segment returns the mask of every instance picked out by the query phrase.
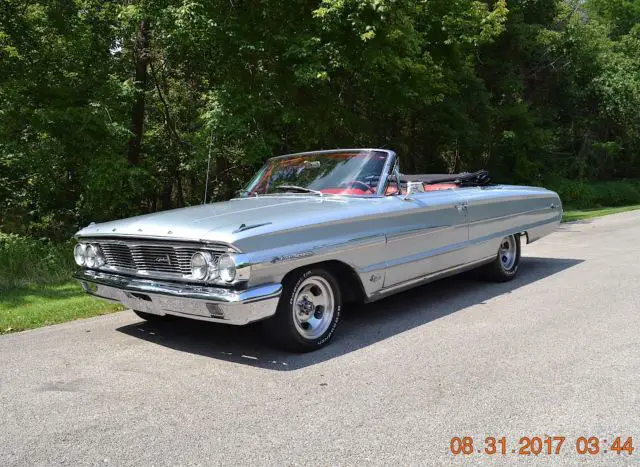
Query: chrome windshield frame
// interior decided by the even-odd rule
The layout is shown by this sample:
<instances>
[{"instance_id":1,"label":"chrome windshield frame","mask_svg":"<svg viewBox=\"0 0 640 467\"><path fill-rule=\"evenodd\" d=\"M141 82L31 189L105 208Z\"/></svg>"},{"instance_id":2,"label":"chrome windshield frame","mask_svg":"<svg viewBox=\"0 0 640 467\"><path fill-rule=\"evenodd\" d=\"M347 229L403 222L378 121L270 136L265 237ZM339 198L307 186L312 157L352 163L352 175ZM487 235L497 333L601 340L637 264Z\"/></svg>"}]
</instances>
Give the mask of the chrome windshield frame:
<instances>
[{"instance_id":1,"label":"chrome windshield frame","mask_svg":"<svg viewBox=\"0 0 640 467\"><path fill-rule=\"evenodd\" d=\"M388 181L391 175L391 172L395 166L397 158L396 152L389 150L375 150L380 151L387 153L388 157L382 172L377 189L377 196L385 196L386 189Z\"/></svg>"},{"instance_id":2,"label":"chrome windshield frame","mask_svg":"<svg viewBox=\"0 0 640 467\"><path fill-rule=\"evenodd\" d=\"M269 162L281 159L292 157L310 155L327 155L348 152L355 152L384 153L387 157L381 173L376 192L370 195L338 194L334 196L359 197L379 197L384 196L386 184L396 160L397 156L394 151L385 149L365 148L347 148L343 149L338 149L311 151L297 153L287 154L269 158L253 177L249 183L245 188L247 191L251 184L257 177L257 176ZM279 195L274 193L272 194L262 194L257 196Z\"/></svg>"}]
</instances>

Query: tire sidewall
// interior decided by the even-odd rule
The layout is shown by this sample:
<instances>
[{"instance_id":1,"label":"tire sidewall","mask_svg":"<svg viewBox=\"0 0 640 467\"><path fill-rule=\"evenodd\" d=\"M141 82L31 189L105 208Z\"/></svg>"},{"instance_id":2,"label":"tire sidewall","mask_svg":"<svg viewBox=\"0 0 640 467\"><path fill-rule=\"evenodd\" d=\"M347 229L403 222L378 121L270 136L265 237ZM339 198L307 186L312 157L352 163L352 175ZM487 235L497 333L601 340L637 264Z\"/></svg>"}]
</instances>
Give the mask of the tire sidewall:
<instances>
[{"instance_id":1,"label":"tire sidewall","mask_svg":"<svg viewBox=\"0 0 640 467\"><path fill-rule=\"evenodd\" d=\"M518 270L521 252L521 240L520 235L510 235L514 238L516 246L516 257L514 265L510 269L506 269L503 264L500 255L500 251L498 251L496 258L496 263L499 270L501 274L508 278L510 278L516 275Z\"/></svg>"},{"instance_id":2,"label":"tire sidewall","mask_svg":"<svg viewBox=\"0 0 640 467\"><path fill-rule=\"evenodd\" d=\"M304 270L305 271L291 279L292 286L286 288L286 300L282 300L280 305L282 309L278 311L286 313L287 319L286 321L294 338L300 346L310 349L315 349L324 346L333 336L341 317L342 305L342 301L339 287L337 281L331 273L323 269L317 269L313 268ZM329 284L334 295L334 302L335 306L333 318L327 330L322 335L315 339L305 339L298 331L294 322L294 305L293 301L303 282L311 276L319 276L326 280Z\"/></svg>"}]
</instances>

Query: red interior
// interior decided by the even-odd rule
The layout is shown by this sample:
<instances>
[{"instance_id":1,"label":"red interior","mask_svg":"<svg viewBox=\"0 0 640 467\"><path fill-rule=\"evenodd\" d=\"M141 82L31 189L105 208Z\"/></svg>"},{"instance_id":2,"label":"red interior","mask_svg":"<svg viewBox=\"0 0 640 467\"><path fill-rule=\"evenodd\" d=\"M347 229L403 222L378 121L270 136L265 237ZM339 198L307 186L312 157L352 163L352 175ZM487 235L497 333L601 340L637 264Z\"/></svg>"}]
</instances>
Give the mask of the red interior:
<instances>
[{"instance_id":1,"label":"red interior","mask_svg":"<svg viewBox=\"0 0 640 467\"><path fill-rule=\"evenodd\" d=\"M450 183L426 184L425 182L424 187L425 191L429 192L432 191L438 191L452 189L457 189L458 187L456 184ZM386 188L385 195L392 195L397 194L398 191L396 185L392 184Z\"/></svg>"},{"instance_id":2,"label":"red interior","mask_svg":"<svg viewBox=\"0 0 640 467\"><path fill-rule=\"evenodd\" d=\"M441 183L437 184L426 184L424 185L425 191L437 191L451 189L456 189L459 187L455 184L451 183Z\"/></svg>"},{"instance_id":3,"label":"red interior","mask_svg":"<svg viewBox=\"0 0 640 467\"><path fill-rule=\"evenodd\" d=\"M318 190L323 193L328 194L359 195L374 194L370 191L357 188L327 188L329 189L324 189Z\"/></svg>"},{"instance_id":4,"label":"red interior","mask_svg":"<svg viewBox=\"0 0 640 467\"><path fill-rule=\"evenodd\" d=\"M326 194L349 195L371 195L373 192L355 187L349 188L330 188L318 190ZM459 188L455 183L438 183L436 184L424 184L424 188L426 192L437 191ZM395 184L390 184L387 188L385 194L386 196L397 194L397 188Z\"/></svg>"}]
</instances>

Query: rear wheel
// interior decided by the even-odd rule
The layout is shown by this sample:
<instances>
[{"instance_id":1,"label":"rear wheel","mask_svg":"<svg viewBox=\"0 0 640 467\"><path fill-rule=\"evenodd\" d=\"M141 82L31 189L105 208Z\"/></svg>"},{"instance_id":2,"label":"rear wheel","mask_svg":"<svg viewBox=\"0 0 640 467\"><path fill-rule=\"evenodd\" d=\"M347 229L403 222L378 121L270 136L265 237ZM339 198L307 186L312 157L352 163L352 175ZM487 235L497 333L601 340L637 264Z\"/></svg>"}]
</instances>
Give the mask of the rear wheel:
<instances>
[{"instance_id":1,"label":"rear wheel","mask_svg":"<svg viewBox=\"0 0 640 467\"><path fill-rule=\"evenodd\" d=\"M483 276L490 280L498 282L504 282L512 280L516 276L519 265L521 250L521 240L520 235L510 235L501 240L497 255L493 262L480 269Z\"/></svg>"},{"instance_id":2,"label":"rear wheel","mask_svg":"<svg viewBox=\"0 0 640 467\"><path fill-rule=\"evenodd\" d=\"M274 345L283 349L296 352L306 352L318 349L327 344L333 335L340 318L342 303L341 293L337 282L332 273L323 268L309 268L293 274L284 281L282 294L274 317L264 322L263 326L268 340Z\"/></svg>"}]
</instances>

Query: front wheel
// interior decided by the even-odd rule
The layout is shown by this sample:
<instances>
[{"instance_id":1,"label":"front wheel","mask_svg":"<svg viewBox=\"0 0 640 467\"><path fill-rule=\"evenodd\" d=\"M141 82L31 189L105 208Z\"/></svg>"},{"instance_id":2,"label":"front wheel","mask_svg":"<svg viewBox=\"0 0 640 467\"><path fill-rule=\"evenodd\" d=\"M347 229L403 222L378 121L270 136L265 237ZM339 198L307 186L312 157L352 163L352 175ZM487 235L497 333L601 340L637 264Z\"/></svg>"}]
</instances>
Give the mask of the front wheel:
<instances>
[{"instance_id":1,"label":"front wheel","mask_svg":"<svg viewBox=\"0 0 640 467\"><path fill-rule=\"evenodd\" d=\"M274 317L264 322L264 329L268 340L274 345L289 351L300 352L309 352L320 348L327 344L333 335L340 319L342 300L338 284L334 276L328 270L321 268L309 268L301 271L290 276L284 281L282 294Z\"/></svg>"},{"instance_id":2,"label":"front wheel","mask_svg":"<svg viewBox=\"0 0 640 467\"><path fill-rule=\"evenodd\" d=\"M520 235L511 235L502 239L495 259L490 263L483 267L481 271L483 276L490 280L497 282L506 282L512 280L516 275L518 270L521 252L521 239Z\"/></svg>"}]
</instances>

